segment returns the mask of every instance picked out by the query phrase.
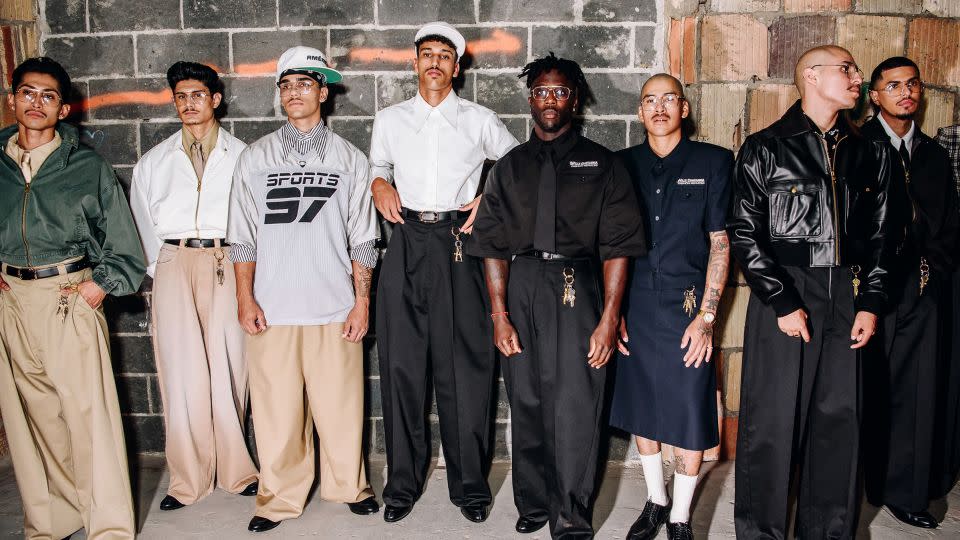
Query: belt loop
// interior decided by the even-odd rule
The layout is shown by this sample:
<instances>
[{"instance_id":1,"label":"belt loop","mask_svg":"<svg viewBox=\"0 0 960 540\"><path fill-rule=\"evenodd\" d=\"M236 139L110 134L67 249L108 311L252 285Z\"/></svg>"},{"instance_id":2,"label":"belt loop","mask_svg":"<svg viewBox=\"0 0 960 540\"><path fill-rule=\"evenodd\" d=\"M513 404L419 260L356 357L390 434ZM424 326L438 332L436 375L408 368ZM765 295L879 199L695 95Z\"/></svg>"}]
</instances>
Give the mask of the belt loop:
<instances>
[{"instance_id":1,"label":"belt loop","mask_svg":"<svg viewBox=\"0 0 960 540\"><path fill-rule=\"evenodd\" d=\"M214 247L216 248L220 248L222 247L221 243L221 239L217 238L215 239L214 240Z\"/></svg>"},{"instance_id":2,"label":"belt loop","mask_svg":"<svg viewBox=\"0 0 960 540\"><path fill-rule=\"evenodd\" d=\"M178 243L178 247L185 247L186 245L186 239L180 239Z\"/></svg>"},{"instance_id":3,"label":"belt loop","mask_svg":"<svg viewBox=\"0 0 960 540\"><path fill-rule=\"evenodd\" d=\"M57 265L56 266L59 275L64 275L68 274L65 264L62 263Z\"/></svg>"}]
</instances>

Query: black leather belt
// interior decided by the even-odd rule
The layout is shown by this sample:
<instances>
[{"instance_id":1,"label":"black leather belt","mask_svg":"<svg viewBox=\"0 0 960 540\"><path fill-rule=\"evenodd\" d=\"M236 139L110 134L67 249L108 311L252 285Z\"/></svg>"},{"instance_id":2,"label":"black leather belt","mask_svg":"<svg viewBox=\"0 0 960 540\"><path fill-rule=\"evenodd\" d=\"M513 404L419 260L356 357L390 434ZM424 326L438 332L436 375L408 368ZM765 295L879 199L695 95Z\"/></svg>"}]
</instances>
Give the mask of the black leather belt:
<instances>
[{"instance_id":1,"label":"black leather belt","mask_svg":"<svg viewBox=\"0 0 960 540\"><path fill-rule=\"evenodd\" d=\"M437 223L443 221L452 221L467 216L470 212L463 212L456 210L440 212L432 211L421 211L413 210L408 208L402 207L401 214L404 219L413 219L423 223Z\"/></svg>"},{"instance_id":2,"label":"black leather belt","mask_svg":"<svg viewBox=\"0 0 960 540\"><path fill-rule=\"evenodd\" d=\"M5 264L3 270L4 273L22 280L34 280L47 278L79 271L90 267L90 263L86 258L81 260L62 265L36 269L25 267L17 267ZM61 266L63 270L61 273Z\"/></svg>"},{"instance_id":3,"label":"black leather belt","mask_svg":"<svg viewBox=\"0 0 960 540\"><path fill-rule=\"evenodd\" d=\"M230 246L224 239L201 239L191 238L189 239L167 239L163 241L167 244L193 248L209 248Z\"/></svg>"},{"instance_id":4,"label":"black leather belt","mask_svg":"<svg viewBox=\"0 0 960 540\"><path fill-rule=\"evenodd\" d=\"M565 260L581 258L583 257L571 257L560 254L541 251L539 250L531 250L522 254L522 255L544 260Z\"/></svg>"}]
</instances>

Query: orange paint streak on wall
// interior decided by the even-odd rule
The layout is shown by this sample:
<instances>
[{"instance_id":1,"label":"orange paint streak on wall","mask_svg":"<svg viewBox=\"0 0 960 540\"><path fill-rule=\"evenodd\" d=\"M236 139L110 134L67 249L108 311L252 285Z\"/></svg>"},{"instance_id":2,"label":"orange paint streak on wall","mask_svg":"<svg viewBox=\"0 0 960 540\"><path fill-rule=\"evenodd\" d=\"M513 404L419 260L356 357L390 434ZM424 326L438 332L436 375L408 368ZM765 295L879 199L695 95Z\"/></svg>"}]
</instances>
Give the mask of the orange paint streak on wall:
<instances>
[{"instance_id":1,"label":"orange paint streak on wall","mask_svg":"<svg viewBox=\"0 0 960 540\"><path fill-rule=\"evenodd\" d=\"M235 72L242 75L250 75L273 74L276 70L278 60L275 59L259 63L249 63L236 65Z\"/></svg>"},{"instance_id":2,"label":"orange paint streak on wall","mask_svg":"<svg viewBox=\"0 0 960 540\"><path fill-rule=\"evenodd\" d=\"M520 38L500 29L495 29L492 33L490 38L475 40L467 43L467 52L473 54L496 53L516 53L521 49L522 43Z\"/></svg>"},{"instance_id":3,"label":"orange paint streak on wall","mask_svg":"<svg viewBox=\"0 0 960 540\"><path fill-rule=\"evenodd\" d=\"M168 89L156 92L144 91L133 91L111 92L91 97L82 101L78 106L84 110L92 110L104 107L124 105L164 105L172 102L172 92ZM467 42L467 51L472 54L513 53L520 51L522 44L521 39L501 29L494 29L490 37ZM415 56L412 48L395 49L375 48L356 48L347 53L351 61L365 63L380 61L402 64L411 62ZM256 75L271 74L276 71L277 59L263 62L239 64L234 68L236 73L242 75ZM218 67L210 66L219 71Z\"/></svg>"},{"instance_id":4,"label":"orange paint streak on wall","mask_svg":"<svg viewBox=\"0 0 960 540\"><path fill-rule=\"evenodd\" d=\"M134 104L139 105L164 105L172 102L172 92L169 88L158 92L142 91L132 91L110 92L90 97L84 100L80 104L80 108L84 110L93 110L98 108L122 105Z\"/></svg>"}]
</instances>

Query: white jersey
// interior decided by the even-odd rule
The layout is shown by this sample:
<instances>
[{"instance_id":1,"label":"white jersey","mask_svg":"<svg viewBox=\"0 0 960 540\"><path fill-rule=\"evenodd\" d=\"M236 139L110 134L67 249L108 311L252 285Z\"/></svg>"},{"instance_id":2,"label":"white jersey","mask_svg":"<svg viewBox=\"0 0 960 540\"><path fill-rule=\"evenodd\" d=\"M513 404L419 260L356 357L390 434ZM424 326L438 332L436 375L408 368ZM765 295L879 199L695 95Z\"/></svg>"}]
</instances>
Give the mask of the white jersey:
<instances>
[{"instance_id":1,"label":"white jersey","mask_svg":"<svg viewBox=\"0 0 960 540\"><path fill-rule=\"evenodd\" d=\"M330 131L326 131L322 149L302 154L284 143L281 128L250 145L240 156L234 176L227 233L227 239L233 246L232 259L237 262L256 261L254 296L264 312L268 325L318 325L344 321L355 302L350 248L375 241L378 233L375 209L369 187L369 168L367 159L355 146Z\"/></svg>"}]
</instances>

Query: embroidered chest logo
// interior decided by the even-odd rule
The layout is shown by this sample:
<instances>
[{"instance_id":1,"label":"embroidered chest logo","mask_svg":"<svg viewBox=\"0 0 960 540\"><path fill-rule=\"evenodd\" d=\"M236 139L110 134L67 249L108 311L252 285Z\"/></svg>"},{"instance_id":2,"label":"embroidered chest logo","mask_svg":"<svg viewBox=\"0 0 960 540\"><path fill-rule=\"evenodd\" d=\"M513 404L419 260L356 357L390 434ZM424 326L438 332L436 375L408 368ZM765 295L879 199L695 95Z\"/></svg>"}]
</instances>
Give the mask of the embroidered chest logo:
<instances>
[{"instance_id":1,"label":"embroidered chest logo","mask_svg":"<svg viewBox=\"0 0 960 540\"><path fill-rule=\"evenodd\" d=\"M340 182L340 175L332 173L318 172L297 172L293 173L273 173L268 175L266 184L269 189L266 194L266 208L271 211L264 214L264 224L288 224L297 221L304 223L312 222L324 205L335 193ZM306 209L300 214L301 201L307 203Z\"/></svg>"},{"instance_id":2,"label":"embroidered chest logo","mask_svg":"<svg viewBox=\"0 0 960 540\"><path fill-rule=\"evenodd\" d=\"M681 178L677 180L677 185L705 185L705 178Z\"/></svg>"},{"instance_id":3,"label":"embroidered chest logo","mask_svg":"<svg viewBox=\"0 0 960 540\"><path fill-rule=\"evenodd\" d=\"M572 168L578 168L599 167L599 162L597 161L570 161L568 165Z\"/></svg>"}]
</instances>

